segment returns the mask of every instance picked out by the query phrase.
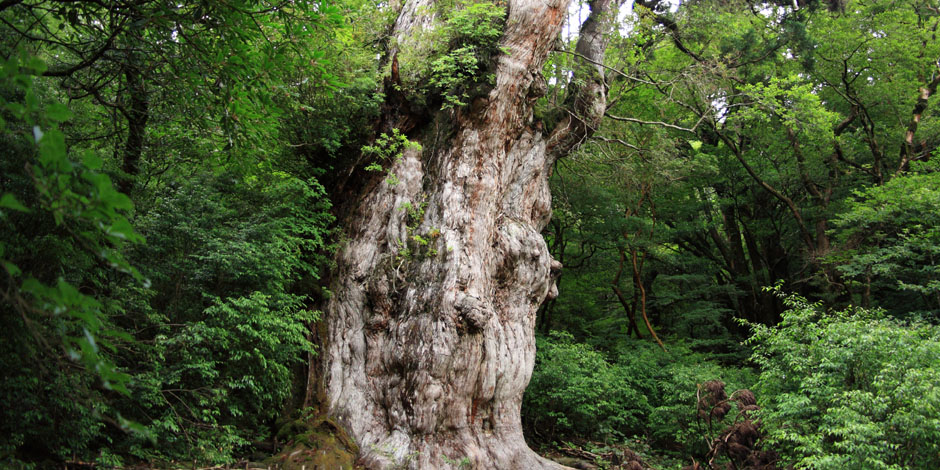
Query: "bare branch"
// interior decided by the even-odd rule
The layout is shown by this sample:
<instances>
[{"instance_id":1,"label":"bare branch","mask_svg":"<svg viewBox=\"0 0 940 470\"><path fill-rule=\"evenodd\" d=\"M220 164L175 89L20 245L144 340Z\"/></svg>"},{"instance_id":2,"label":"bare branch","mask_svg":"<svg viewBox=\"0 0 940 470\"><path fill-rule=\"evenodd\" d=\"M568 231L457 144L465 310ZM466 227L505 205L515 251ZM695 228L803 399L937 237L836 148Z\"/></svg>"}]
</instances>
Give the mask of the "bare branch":
<instances>
[{"instance_id":1,"label":"bare branch","mask_svg":"<svg viewBox=\"0 0 940 470\"><path fill-rule=\"evenodd\" d=\"M558 52L568 54L579 58L597 66L601 67L614 73L617 75L632 81L650 85L655 85L655 83L647 80L629 75L620 70L590 58L582 54L576 52L563 49L555 49L551 52Z\"/></svg>"},{"instance_id":2,"label":"bare branch","mask_svg":"<svg viewBox=\"0 0 940 470\"><path fill-rule=\"evenodd\" d=\"M641 151L641 149L634 145L620 139L612 139L597 135L593 135L591 138L602 142L609 143L615 143L626 147L636 151Z\"/></svg>"},{"instance_id":3,"label":"bare branch","mask_svg":"<svg viewBox=\"0 0 940 470\"><path fill-rule=\"evenodd\" d=\"M701 115L699 119L692 128L688 128L660 121L646 121L634 118L626 117L622 117L607 113L605 116L616 121L629 122L645 125L654 125L695 134L697 128L704 120L707 115L705 114Z\"/></svg>"}]
</instances>

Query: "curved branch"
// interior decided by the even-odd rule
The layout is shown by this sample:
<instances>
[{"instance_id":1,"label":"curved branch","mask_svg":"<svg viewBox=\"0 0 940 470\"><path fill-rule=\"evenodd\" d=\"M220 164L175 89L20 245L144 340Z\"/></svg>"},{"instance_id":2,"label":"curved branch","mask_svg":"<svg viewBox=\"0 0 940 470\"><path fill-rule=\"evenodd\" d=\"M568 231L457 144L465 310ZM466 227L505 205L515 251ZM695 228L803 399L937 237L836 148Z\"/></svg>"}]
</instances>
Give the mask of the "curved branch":
<instances>
[{"instance_id":1,"label":"curved branch","mask_svg":"<svg viewBox=\"0 0 940 470\"><path fill-rule=\"evenodd\" d=\"M677 23L672 19L662 14L655 13L656 7L660 5L660 0L636 0L635 4L643 7L647 9L649 14L655 22L664 27L669 33L669 35L677 49L678 49L697 62L702 63L707 62L702 57L689 49L681 40Z\"/></svg>"},{"instance_id":2,"label":"curved branch","mask_svg":"<svg viewBox=\"0 0 940 470\"><path fill-rule=\"evenodd\" d=\"M915 154L917 150L914 143L914 137L922 117L928 106L929 99L935 94L940 83L940 59L937 60L935 74L925 86L920 87L917 101L913 110L910 122L905 130L904 139L901 148L901 161L895 173L895 177L907 170L911 161L917 158Z\"/></svg>"},{"instance_id":3,"label":"curved branch","mask_svg":"<svg viewBox=\"0 0 940 470\"><path fill-rule=\"evenodd\" d=\"M672 124L660 121L646 121L634 118L626 117L622 117L607 113L605 116L616 121L629 122L645 125L655 125L694 134L699 125L703 122L707 114L702 114L699 119L693 127L687 128Z\"/></svg>"},{"instance_id":4,"label":"curved branch","mask_svg":"<svg viewBox=\"0 0 940 470\"><path fill-rule=\"evenodd\" d=\"M615 143L636 151L641 151L642 149L621 139L608 138L601 136L595 135L590 137L593 139L598 140L605 143Z\"/></svg>"},{"instance_id":5,"label":"curved branch","mask_svg":"<svg viewBox=\"0 0 940 470\"><path fill-rule=\"evenodd\" d=\"M570 111L548 134L546 149L549 161L553 161L569 153L592 135L599 125L606 111L607 89L604 74L606 68L603 64L607 45L609 40L610 14L612 5L619 4L620 0L591 0L590 4L591 12L581 28L574 54L588 61L592 65L578 68L569 88L569 93L565 100L565 106Z\"/></svg>"},{"instance_id":6,"label":"curved branch","mask_svg":"<svg viewBox=\"0 0 940 470\"><path fill-rule=\"evenodd\" d=\"M746 162L739 148L734 142L721 132L717 132L718 137L728 146L732 153L752 179L776 198L788 207L798 226L804 242L811 252L815 249L815 243L812 235L809 231L803 218L799 208L793 200L771 185L758 175L751 165Z\"/></svg>"},{"instance_id":7,"label":"curved branch","mask_svg":"<svg viewBox=\"0 0 940 470\"><path fill-rule=\"evenodd\" d=\"M603 68L606 70L613 72L617 75L632 81L649 85L655 85L653 81L646 80L629 75L620 70L597 61L576 52L570 51L563 49L553 49L552 52L558 52L574 56L592 64Z\"/></svg>"}]
</instances>

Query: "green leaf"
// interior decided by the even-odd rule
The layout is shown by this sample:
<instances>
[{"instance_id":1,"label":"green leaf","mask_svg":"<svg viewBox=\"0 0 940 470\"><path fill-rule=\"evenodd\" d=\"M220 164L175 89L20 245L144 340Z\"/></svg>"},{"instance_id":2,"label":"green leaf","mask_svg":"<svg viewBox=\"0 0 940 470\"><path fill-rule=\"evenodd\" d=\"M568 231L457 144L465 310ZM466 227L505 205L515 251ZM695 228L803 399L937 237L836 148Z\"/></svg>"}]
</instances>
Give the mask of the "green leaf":
<instances>
[{"instance_id":1,"label":"green leaf","mask_svg":"<svg viewBox=\"0 0 940 470\"><path fill-rule=\"evenodd\" d=\"M3 263L4 267L7 271L11 277L17 277L21 272L19 268L14 264L10 262L4 261Z\"/></svg>"},{"instance_id":2,"label":"green leaf","mask_svg":"<svg viewBox=\"0 0 940 470\"><path fill-rule=\"evenodd\" d=\"M25 206L16 199L12 194L8 193L4 193L2 197L0 197L0 207L8 208L9 209L27 213L31 210Z\"/></svg>"},{"instance_id":3,"label":"green leaf","mask_svg":"<svg viewBox=\"0 0 940 470\"><path fill-rule=\"evenodd\" d=\"M46 288L34 277L30 277L23 281L20 287L21 291L29 293L37 297L39 297Z\"/></svg>"},{"instance_id":4,"label":"green leaf","mask_svg":"<svg viewBox=\"0 0 940 470\"><path fill-rule=\"evenodd\" d=\"M86 151L83 156L83 164L88 168L92 170L97 170L101 169L103 164L103 160L93 151Z\"/></svg>"},{"instance_id":5,"label":"green leaf","mask_svg":"<svg viewBox=\"0 0 940 470\"><path fill-rule=\"evenodd\" d=\"M46 109L46 116L53 121L61 123L67 121L73 117L74 113L64 104L56 102L49 105Z\"/></svg>"},{"instance_id":6,"label":"green leaf","mask_svg":"<svg viewBox=\"0 0 940 470\"><path fill-rule=\"evenodd\" d=\"M26 63L26 67L32 71L35 75L40 75L46 71L48 67L46 63L38 57L34 56L30 56Z\"/></svg>"},{"instance_id":7,"label":"green leaf","mask_svg":"<svg viewBox=\"0 0 940 470\"><path fill-rule=\"evenodd\" d=\"M40 153L39 162L47 168L56 169L60 171L65 170L65 164L67 164L65 138L64 134L56 129L50 129L42 135L39 141Z\"/></svg>"},{"instance_id":8,"label":"green leaf","mask_svg":"<svg viewBox=\"0 0 940 470\"><path fill-rule=\"evenodd\" d=\"M108 235L123 240L134 240L139 239L139 235L136 234L132 226L127 219L123 217L120 217L116 219L108 230Z\"/></svg>"},{"instance_id":9,"label":"green leaf","mask_svg":"<svg viewBox=\"0 0 940 470\"><path fill-rule=\"evenodd\" d=\"M25 113L25 108L22 104L13 102L8 102L10 103L5 103L5 108L12 113L15 117L20 117Z\"/></svg>"},{"instance_id":10,"label":"green leaf","mask_svg":"<svg viewBox=\"0 0 940 470\"><path fill-rule=\"evenodd\" d=\"M34 110L39 108L39 98L33 90L34 89L28 89L25 96L25 101L27 110Z\"/></svg>"}]
</instances>

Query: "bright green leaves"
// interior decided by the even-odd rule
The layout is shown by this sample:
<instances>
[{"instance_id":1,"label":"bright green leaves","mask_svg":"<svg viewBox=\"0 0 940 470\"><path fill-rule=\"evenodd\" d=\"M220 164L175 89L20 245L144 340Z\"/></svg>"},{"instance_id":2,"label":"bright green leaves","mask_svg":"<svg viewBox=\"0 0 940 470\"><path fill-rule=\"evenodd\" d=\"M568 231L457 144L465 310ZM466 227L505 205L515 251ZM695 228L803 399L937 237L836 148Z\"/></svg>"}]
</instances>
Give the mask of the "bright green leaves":
<instances>
[{"instance_id":1,"label":"bright green leaves","mask_svg":"<svg viewBox=\"0 0 940 470\"><path fill-rule=\"evenodd\" d=\"M383 164L389 165L389 172L387 178L387 182L393 185L398 183L398 178L390 170L390 166L401 159L405 150L410 150L420 152L422 148L420 144L409 140L399 129L395 128L390 136L382 132L372 145L367 145L362 147L362 151L364 155L372 155L376 158L366 166L364 170L371 171L384 171Z\"/></svg>"},{"instance_id":2,"label":"bright green leaves","mask_svg":"<svg viewBox=\"0 0 940 470\"><path fill-rule=\"evenodd\" d=\"M411 37L403 39L399 58L402 81L406 92L417 95L420 100L428 99L427 93L443 98L442 109L465 106L470 98L492 84L492 75L486 73L492 60L499 54L503 52L498 45L506 15L505 5L485 0L458 0L452 9L447 2L436 3L440 20L432 30L415 32Z\"/></svg>"},{"instance_id":3,"label":"bright green leaves","mask_svg":"<svg viewBox=\"0 0 940 470\"><path fill-rule=\"evenodd\" d=\"M454 42L485 47L492 47L502 34L502 25L506 14L505 7L493 2L488 1L458 0L456 8L448 14L445 27Z\"/></svg>"},{"instance_id":4,"label":"bright green leaves","mask_svg":"<svg viewBox=\"0 0 940 470\"><path fill-rule=\"evenodd\" d=\"M466 99L468 95L464 92L455 92L463 85L473 79L478 69L478 59L475 53L475 48L471 46L465 46L452 51L434 60L431 64L431 84L444 90L444 108L458 107L467 105L460 99Z\"/></svg>"},{"instance_id":5,"label":"bright green leaves","mask_svg":"<svg viewBox=\"0 0 940 470\"><path fill-rule=\"evenodd\" d=\"M760 415L771 444L799 467L823 470L875 468L934 468L940 465L940 392L940 373L936 369L936 359L940 353L940 330L935 326L901 323L874 312L858 309L824 313L821 306L797 297L786 297L785 302L790 309L784 313L782 323L775 328L753 325L754 335L750 341L756 348L754 359L762 368L757 394L763 408Z\"/></svg>"},{"instance_id":6,"label":"bright green leaves","mask_svg":"<svg viewBox=\"0 0 940 470\"><path fill-rule=\"evenodd\" d=\"M552 332L548 337L538 337L536 366L523 402L523 420L528 429L549 442L562 439L621 440L626 437L645 435L653 442L667 448L685 447L684 454L704 454L701 436L708 432L704 422L696 419L695 401L697 384L710 380L721 379L733 389L749 387L755 378L750 370L722 367L707 359L705 355L692 352L686 344L671 342L669 352L665 353L650 341L621 342L614 353L605 354L589 345L575 342L569 333Z\"/></svg>"},{"instance_id":7,"label":"bright green leaves","mask_svg":"<svg viewBox=\"0 0 940 470\"><path fill-rule=\"evenodd\" d=\"M609 363L604 355L587 345L574 343L570 334L556 333L546 338L539 338L537 349L538 353L536 369L524 399L525 417L533 429L551 430L552 435L544 436L550 440L575 437L598 438L623 437L639 430L644 426L644 419L651 411L646 394L647 390L637 386L637 378L628 376L622 366Z\"/></svg>"},{"instance_id":8,"label":"bright green leaves","mask_svg":"<svg viewBox=\"0 0 940 470\"><path fill-rule=\"evenodd\" d=\"M430 83L441 90L444 101L443 108L464 106L473 85L487 81L480 73L486 68L486 64L499 50L497 42L502 33L502 28L505 15L505 7L486 1L459 0L456 8L446 16L444 30L451 45L450 50L431 60L431 74Z\"/></svg>"},{"instance_id":9,"label":"bright green leaves","mask_svg":"<svg viewBox=\"0 0 940 470\"><path fill-rule=\"evenodd\" d=\"M937 209L940 205L940 173L927 168L922 172L916 171L923 166L914 164L915 172L898 176L881 186L873 186L857 192L854 198L847 201L846 209L834 219L838 240L853 247L833 254L829 259L837 264L839 271L848 277L853 291L864 292L873 288L884 294L905 292L914 293L901 302L897 300L882 306L900 317L919 316L935 321L940 317L940 247L940 214ZM858 299L863 302L870 299Z\"/></svg>"},{"instance_id":10,"label":"bright green leaves","mask_svg":"<svg viewBox=\"0 0 940 470\"><path fill-rule=\"evenodd\" d=\"M765 123L773 119L787 127L805 133L806 137L817 139L827 144L831 142L833 129L840 116L824 106L819 95L814 90L815 85L796 75L786 77L773 77L768 82L751 84L742 87L741 91L753 100L750 106L733 117L740 119L754 119Z\"/></svg>"}]
</instances>

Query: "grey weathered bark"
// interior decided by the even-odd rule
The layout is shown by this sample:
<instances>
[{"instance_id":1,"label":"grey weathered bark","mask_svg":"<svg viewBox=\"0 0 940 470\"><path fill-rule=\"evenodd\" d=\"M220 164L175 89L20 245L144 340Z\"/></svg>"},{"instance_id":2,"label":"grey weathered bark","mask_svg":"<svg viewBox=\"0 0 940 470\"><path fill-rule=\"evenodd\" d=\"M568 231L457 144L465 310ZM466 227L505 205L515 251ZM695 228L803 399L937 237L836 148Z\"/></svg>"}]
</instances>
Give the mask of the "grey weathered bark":
<instances>
[{"instance_id":1,"label":"grey weathered bark","mask_svg":"<svg viewBox=\"0 0 940 470\"><path fill-rule=\"evenodd\" d=\"M456 469L466 457L475 469L540 469L563 468L532 453L523 440L520 415L521 398L530 378L535 356L534 325L537 305L557 293L550 273L561 266L552 260L540 232L551 216L548 179L553 161L573 149L590 134L602 116L607 95L601 67L591 66L568 100L571 112L556 128L543 130L533 118L533 104L546 90L539 72L563 24L568 0L510 0L501 45L507 52L494 62L494 89L462 109L436 112L409 132L423 147L423 151L407 150L390 168L397 182L382 181L363 190L344 223L346 239L337 256L330 299L325 309L326 332L321 352L323 393L328 411L359 444L361 461L369 468ZM583 27L577 51L601 63L606 45L604 19L612 0L592 1L592 16ZM407 0L392 35L402 39L424 25L433 0Z\"/></svg>"}]
</instances>

